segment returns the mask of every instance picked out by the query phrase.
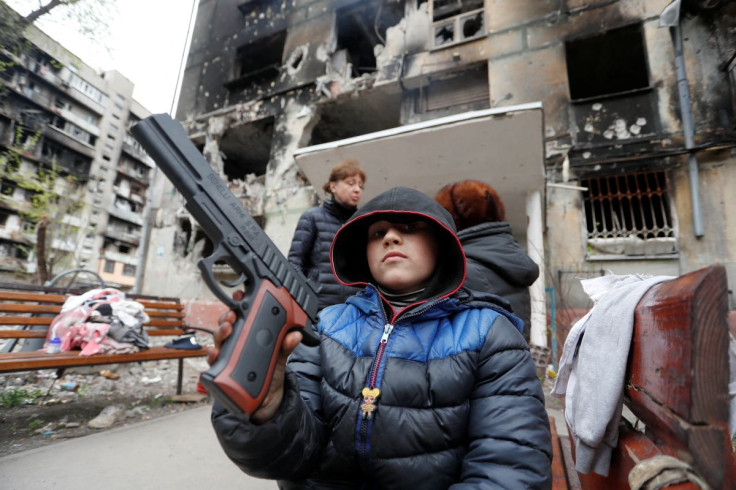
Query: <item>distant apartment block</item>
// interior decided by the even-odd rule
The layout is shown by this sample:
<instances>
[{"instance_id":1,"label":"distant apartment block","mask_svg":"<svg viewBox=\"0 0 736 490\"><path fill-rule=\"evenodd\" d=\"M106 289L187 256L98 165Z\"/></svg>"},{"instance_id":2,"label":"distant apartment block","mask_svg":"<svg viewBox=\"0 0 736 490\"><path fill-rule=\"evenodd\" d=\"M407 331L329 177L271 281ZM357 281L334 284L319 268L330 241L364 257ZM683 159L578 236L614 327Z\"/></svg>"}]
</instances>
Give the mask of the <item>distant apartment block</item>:
<instances>
[{"instance_id":1,"label":"distant apartment block","mask_svg":"<svg viewBox=\"0 0 736 490\"><path fill-rule=\"evenodd\" d=\"M67 269L81 268L97 272L108 284L125 290L133 287L139 262L145 210L153 163L127 131L130 125L151 114L132 98L134 85L116 70L99 74L42 32L32 26L25 32L30 45L17 53L0 51L0 60L7 66L0 74L0 155L7 155L0 162L0 186L4 199L0 199L0 274L5 280L30 279L36 272L36 224L29 214L36 191L26 184L51 170L57 175L56 192L63 196L78 196L81 206L60 219L68 227L65 232L54 237L51 254L65 253L65 261L56 265L55 274ZM6 158L11 153L18 157Z\"/></svg>"}]
</instances>

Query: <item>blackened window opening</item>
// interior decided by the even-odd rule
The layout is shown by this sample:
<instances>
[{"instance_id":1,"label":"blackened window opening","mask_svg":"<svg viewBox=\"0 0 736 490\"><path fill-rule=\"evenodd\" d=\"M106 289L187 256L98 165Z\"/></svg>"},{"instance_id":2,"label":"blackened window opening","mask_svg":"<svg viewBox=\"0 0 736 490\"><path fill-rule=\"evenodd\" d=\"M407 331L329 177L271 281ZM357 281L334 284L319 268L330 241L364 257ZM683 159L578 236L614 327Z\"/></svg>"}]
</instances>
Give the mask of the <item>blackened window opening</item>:
<instances>
[{"instance_id":1,"label":"blackened window opening","mask_svg":"<svg viewBox=\"0 0 736 490\"><path fill-rule=\"evenodd\" d=\"M203 246L202 250L201 257L209 257L213 253L214 249L213 243L207 235L201 230L197 229L194 242L195 244L203 240ZM224 263L217 260L217 264Z\"/></svg>"},{"instance_id":2,"label":"blackened window opening","mask_svg":"<svg viewBox=\"0 0 736 490\"><path fill-rule=\"evenodd\" d=\"M649 80L646 53L641 25L636 24L611 30L602 34L582 39L566 42L566 54L568 77L571 99L575 100L629 91L649 87Z\"/></svg>"},{"instance_id":3,"label":"blackened window opening","mask_svg":"<svg viewBox=\"0 0 736 490\"><path fill-rule=\"evenodd\" d=\"M223 170L228 180L240 179L244 180L249 173L258 176L265 174L269 160L274 134L275 118L269 117L248 124L232 127L224 134L219 143L221 152L224 157Z\"/></svg>"},{"instance_id":4,"label":"blackened window opening","mask_svg":"<svg viewBox=\"0 0 736 490\"><path fill-rule=\"evenodd\" d=\"M257 16L262 13L269 17L275 12L281 11L282 3L283 2L274 0L249 0L242 3L237 7L240 11L246 20Z\"/></svg>"},{"instance_id":5,"label":"blackened window opening","mask_svg":"<svg viewBox=\"0 0 736 490\"><path fill-rule=\"evenodd\" d=\"M238 49L236 68L236 79L232 82L237 82L238 88L242 88L250 84L260 84L271 81L277 78L281 66L286 35L286 31L280 31L259 39Z\"/></svg>"},{"instance_id":6,"label":"blackened window opening","mask_svg":"<svg viewBox=\"0 0 736 490\"><path fill-rule=\"evenodd\" d=\"M644 240L655 238L674 237L675 233L672 214L671 213L667 179L664 171L645 172L599 177L592 177L581 180L581 185L589 190L583 192L583 197L588 238L617 238L635 236Z\"/></svg>"},{"instance_id":7,"label":"blackened window opening","mask_svg":"<svg viewBox=\"0 0 736 490\"><path fill-rule=\"evenodd\" d=\"M370 4L366 2L358 2L356 6L351 6L338 9L336 14L337 50L347 50L350 63L358 76L364 73L371 73L376 71L376 63L374 48L377 44L385 44L386 30L390 27L398 24L403 16L403 4L399 2L382 2L378 4Z\"/></svg>"}]
</instances>

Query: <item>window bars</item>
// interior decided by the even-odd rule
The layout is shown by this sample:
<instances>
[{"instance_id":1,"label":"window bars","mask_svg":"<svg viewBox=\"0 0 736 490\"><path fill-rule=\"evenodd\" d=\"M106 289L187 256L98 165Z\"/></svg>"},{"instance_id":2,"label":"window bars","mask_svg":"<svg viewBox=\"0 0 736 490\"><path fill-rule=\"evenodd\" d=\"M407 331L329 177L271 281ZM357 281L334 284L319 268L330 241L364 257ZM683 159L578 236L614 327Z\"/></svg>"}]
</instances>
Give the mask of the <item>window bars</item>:
<instances>
[{"instance_id":1,"label":"window bars","mask_svg":"<svg viewBox=\"0 0 736 490\"><path fill-rule=\"evenodd\" d=\"M669 196L667 177L664 171L649 171L645 172L597 177L589 177L581 180L581 185L588 188L583 194L588 239L610 239L635 237L642 240L648 240L662 238L675 238L676 234Z\"/></svg>"}]
</instances>

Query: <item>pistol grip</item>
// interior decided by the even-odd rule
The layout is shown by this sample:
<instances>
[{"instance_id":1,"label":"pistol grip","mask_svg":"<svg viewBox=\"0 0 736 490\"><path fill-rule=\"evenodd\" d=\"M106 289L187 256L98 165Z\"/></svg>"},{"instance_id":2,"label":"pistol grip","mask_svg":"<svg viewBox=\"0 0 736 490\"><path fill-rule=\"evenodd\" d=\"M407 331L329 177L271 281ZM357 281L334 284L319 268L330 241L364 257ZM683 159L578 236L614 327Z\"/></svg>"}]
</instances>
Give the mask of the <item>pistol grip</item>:
<instances>
[{"instance_id":1,"label":"pistol grip","mask_svg":"<svg viewBox=\"0 0 736 490\"><path fill-rule=\"evenodd\" d=\"M223 343L217 360L202 376L202 383L232 414L251 414L260 406L268 391L284 336L296 327L304 327L307 322L307 314L298 307L284 288L278 288L269 281L263 280L250 305L249 312L244 318L238 318L233 328L232 334Z\"/></svg>"}]
</instances>

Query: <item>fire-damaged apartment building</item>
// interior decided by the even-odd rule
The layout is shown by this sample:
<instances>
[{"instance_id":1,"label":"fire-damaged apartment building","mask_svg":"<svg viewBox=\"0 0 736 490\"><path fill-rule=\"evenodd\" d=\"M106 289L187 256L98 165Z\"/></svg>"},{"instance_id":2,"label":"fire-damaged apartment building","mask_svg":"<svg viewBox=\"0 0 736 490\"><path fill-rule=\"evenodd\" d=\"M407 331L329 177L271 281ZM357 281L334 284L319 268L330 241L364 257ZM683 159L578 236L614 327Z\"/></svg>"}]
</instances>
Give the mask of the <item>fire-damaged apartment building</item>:
<instances>
[{"instance_id":1,"label":"fire-damaged apartment building","mask_svg":"<svg viewBox=\"0 0 736 490\"><path fill-rule=\"evenodd\" d=\"M546 312L589 306L578 279L611 272L678 275L718 261L726 266L731 285L736 283L736 140L734 136L734 69L736 54L736 3L716 0L338 0L200 0L175 117L184 124L190 136L283 252L287 251L299 214L319 201L330 167L346 158L356 158L368 173L364 200L393 185L408 185L432 195L445 183L468 178L484 180L500 191L515 235L543 272L533 288L532 343L546 345L551 326ZM172 186L160 177L155 195L144 289L190 298L211 298L194 262L213 247L184 209Z\"/></svg>"}]
</instances>

